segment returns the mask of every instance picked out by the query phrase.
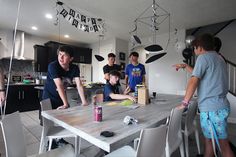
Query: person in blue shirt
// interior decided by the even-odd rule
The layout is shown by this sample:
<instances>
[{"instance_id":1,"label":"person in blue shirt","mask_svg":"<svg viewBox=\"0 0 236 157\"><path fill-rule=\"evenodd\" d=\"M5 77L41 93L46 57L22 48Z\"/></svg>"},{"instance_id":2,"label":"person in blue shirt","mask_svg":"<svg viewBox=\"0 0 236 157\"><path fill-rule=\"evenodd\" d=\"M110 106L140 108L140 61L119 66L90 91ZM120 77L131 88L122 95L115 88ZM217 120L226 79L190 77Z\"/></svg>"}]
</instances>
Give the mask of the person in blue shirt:
<instances>
[{"instance_id":1,"label":"person in blue shirt","mask_svg":"<svg viewBox=\"0 0 236 157\"><path fill-rule=\"evenodd\" d=\"M75 82L82 102L82 105L88 105L87 101L85 98L83 86L80 79L80 74L79 67L73 64L72 65L73 55L73 50L71 47L67 46L62 46L58 48L58 58L57 60L50 63L48 67L47 79L44 88L43 95L43 99L47 99L48 97L51 101L53 110L54 109L65 109L69 107L69 105L67 97L65 91L66 87L72 84L73 78Z\"/></svg>"},{"instance_id":2,"label":"person in blue shirt","mask_svg":"<svg viewBox=\"0 0 236 157\"><path fill-rule=\"evenodd\" d=\"M131 63L126 66L125 72L125 76L126 86L131 89L130 90L131 92L135 91L135 86L138 84L145 84L145 75L146 73L144 65L138 62L138 60L139 54L136 52L131 52L130 56L129 56Z\"/></svg>"},{"instance_id":3,"label":"person in blue shirt","mask_svg":"<svg viewBox=\"0 0 236 157\"><path fill-rule=\"evenodd\" d=\"M125 99L129 99L135 102L136 102L136 101L135 97L129 95L125 95L127 94L127 91L124 92L124 94L120 94L119 89L118 82L120 77L120 73L118 71L114 70L109 72L109 83L108 81L104 87L104 101L121 100Z\"/></svg>"},{"instance_id":4,"label":"person in blue shirt","mask_svg":"<svg viewBox=\"0 0 236 157\"><path fill-rule=\"evenodd\" d=\"M192 46L193 44L195 54L198 56L194 67L192 72L192 76L189 81L187 87L185 95L181 105L179 105L179 108L184 108L188 106L189 102L193 95L196 89L198 88L198 105L200 112L200 120L202 131L204 135L205 139L205 149L204 156L209 157L214 156L214 151L212 143L212 135L214 135L214 139L219 142L219 147L223 156L226 157L232 157L234 156L229 144L228 140L227 129L227 119L229 115L230 109L230 105L228 100L226 96L228 92L228 80L227 69L226 64L224 60L220 55L216 53L214 45L214 39L212 35L208 34L204 34L193 41Z\"/></svg>"}]
</instances>

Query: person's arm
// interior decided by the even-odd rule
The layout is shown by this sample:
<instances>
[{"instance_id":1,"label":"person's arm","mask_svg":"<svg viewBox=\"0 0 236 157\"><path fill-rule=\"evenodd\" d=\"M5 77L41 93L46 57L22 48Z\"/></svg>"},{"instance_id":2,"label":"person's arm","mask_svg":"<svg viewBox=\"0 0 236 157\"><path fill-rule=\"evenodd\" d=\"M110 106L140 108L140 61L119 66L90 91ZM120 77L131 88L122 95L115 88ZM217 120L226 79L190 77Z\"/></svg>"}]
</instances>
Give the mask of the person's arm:
<instances>
[{"instance_id":1,"label":"person's arm","mask_svg":"<svg viewBox=\"0 0 236 157\"><path fill-rule=\"evenodd\" d=\"M126 89L129 85L128 84L128 75L125 75L125 77Z\"/></svg>"},{"instance_id":2,"label":"person's arm","mask_svg":"<svg viewBox=\"0 0 236 157\"><path fill-rule=\"evenodd\" d=\"M105 80L109 80L109 71L107 66L106 64L103 68L104 78Z\"/></svg>"},{"instance_id":3,"label":"person's arm","mask_svg":"<svg viewBox=\"0 0 236 157\"><path fill-rule=\"evenodd\" d=\"M185 69L190 73L192 73L193 69L190 65L186 64L176 64L172 66L176 68L176 70L177 72L180 68Z\"/></svg>"},{"instance_id":4,"label":"person's arm","mask_svg":"<svg viewBox=\"0 0 236 157\"><path fill-rule=\"evenodd\" d=\"M81 81L79 77L75 77L75 80L78 92L80 96L82 103L83 107L84 106L88 105L88 103L86 99L85 98L84 89Z\"/></svg>"},{"instance_id":5,"label":"person's arm","mask_svg":"<svg viewBox=\"0 0 236 157\"><path fill-rule=\"evenodd\" d=\"M62 78L55 78L53 79L57 89L59 95L63 103L61 107L60 105L57 109L64 109L69 107L69 106L66 94L64 88L63 83L61 79Z\"/></svg>"},{"instance_id":6,"label":"person's arm","mask_svg":"<svg viewBox=\"0 0 236 157\"><path fill-rule=\"evenodd\" d=\"M184 98L184 99L183 103L178 107L182 108L185 108L188 104L192 97L199 83L200 79L198 77L192 76L188 82L187 88L186 91Z\"/></svg>"},{"instance_id":7,"label":"person's arm","mask_svg":"<svg viewBox=\"0 0 236 157\"><path fill-rule=\"evenodd\" d=\"M117 100L130 99L132 101L136 102L136 98L132 96L128 95L120 94L116 94L112 93L109 95L112 99Z\"/></svg>"},{"instance_id":8,"label":"person's arm","mask_svg":"<svg viewBox=\"0 0 236 157\"><path fill-rule=\"evenodd\" d=\"M109 80L109 73L105 73L104 75L104 79L107 80Z\"/></svg>"},{"instance_id":9,"label":"person's arm","mask_svg":"<svg viewBox=\"0 0 236 157\"><path fill-rule=\"evenodd\" d=\"M142 84L146 85L145 84L145 80L146 82L145 75L143 75L142 78Z\"/></svg>"},{"instance_id":10,"label":"person's arm","mask_svg":"<svg viewBox=\"0 0 236 157\"><path fill-rule=\"evenodd\" d=\"M2 105L2 103L5 99L5 91L4 78L2 69L0 67L0 105Z\"/></svg>"}]
</instances>

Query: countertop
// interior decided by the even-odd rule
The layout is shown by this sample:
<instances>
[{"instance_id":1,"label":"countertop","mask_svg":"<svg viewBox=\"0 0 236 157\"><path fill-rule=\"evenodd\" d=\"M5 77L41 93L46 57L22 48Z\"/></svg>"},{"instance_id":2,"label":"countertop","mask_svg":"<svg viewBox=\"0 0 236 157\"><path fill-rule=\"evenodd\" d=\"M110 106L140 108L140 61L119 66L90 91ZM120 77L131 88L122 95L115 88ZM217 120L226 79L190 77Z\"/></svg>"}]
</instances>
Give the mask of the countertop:
<instances>
[{"instance_id":1,"label":"countertop","mask_svg":"<svg viewBox=\"0 0 236 157\"><path fill-rule=\"evenodd\" d=\"M25 86L30 86L28 85L35 86L44 86L44 84L42 84L30 83L26 84L21 82L17 83L11 83L8 85L13 86L22 86L20 85ZM5 86L7 85L6 83Z\"/></svg>"}]
</instances>

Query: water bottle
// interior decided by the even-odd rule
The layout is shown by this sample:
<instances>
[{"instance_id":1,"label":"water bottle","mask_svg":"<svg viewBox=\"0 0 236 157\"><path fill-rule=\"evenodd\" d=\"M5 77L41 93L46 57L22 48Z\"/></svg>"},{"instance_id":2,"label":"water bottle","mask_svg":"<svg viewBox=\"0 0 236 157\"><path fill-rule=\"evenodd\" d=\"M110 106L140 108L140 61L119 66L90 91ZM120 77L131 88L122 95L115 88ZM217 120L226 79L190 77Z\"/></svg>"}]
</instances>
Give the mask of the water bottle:
<instances>
[{"instance_id":1,"label":"water bottle","mask_svg":"<svg viewBox=\"0 0 236 157\"><path fill-rule=\"evenodd\" d=\"M138 88L136 84L135 88L134 97L138 97Z\"/></svg>"}]
</instances>

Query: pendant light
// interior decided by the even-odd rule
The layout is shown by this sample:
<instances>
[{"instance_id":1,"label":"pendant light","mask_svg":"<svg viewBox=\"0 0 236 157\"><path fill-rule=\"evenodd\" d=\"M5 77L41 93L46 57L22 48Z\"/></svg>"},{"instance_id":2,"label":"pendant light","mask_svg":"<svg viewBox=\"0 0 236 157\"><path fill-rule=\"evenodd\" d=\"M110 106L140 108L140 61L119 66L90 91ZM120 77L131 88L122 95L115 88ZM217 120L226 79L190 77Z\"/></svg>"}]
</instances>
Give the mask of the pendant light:
<instances>
[{"instance_id":1,"label":"pendant light","mask_svg":"<svg viewBox=\"0 0 236 157\"><path fill-rule=\"evenodd\" d=\"M104 57L103 57L99 55L95 55L95 58L100 62L104 60ZM98 36L99 38L99 44L98 53L100 53L100 40L103 36L104 38L104 35L100 35Z\"/></svg>"}]
</instances>

